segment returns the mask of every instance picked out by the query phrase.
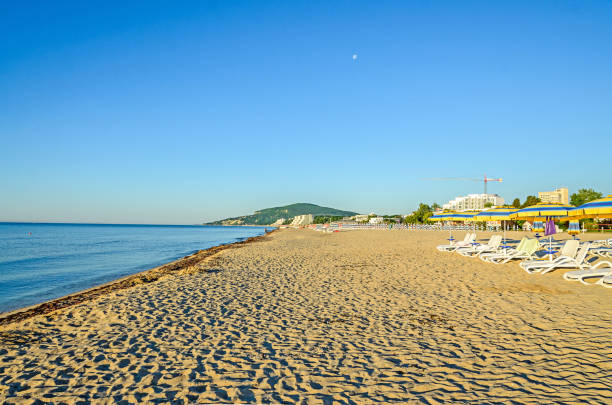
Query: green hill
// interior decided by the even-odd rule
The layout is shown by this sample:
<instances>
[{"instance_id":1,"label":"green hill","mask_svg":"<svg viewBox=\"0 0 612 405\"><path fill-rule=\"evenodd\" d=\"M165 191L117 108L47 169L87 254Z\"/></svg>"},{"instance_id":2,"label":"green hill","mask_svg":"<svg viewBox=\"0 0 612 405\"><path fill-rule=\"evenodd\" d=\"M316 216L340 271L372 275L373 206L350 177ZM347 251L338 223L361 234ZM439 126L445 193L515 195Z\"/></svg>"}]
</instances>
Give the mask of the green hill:
<instances>
[{"instance_id":1,"label":"green hill","mask_svg":"<svg viewBox=\"0 0 612 405\"><path fill-rule=\"evenodd\" d=\"M304 203L297 203L281 207L268 208L257 211L251 215L229 218L208 223L206 225L268 225L273 223L282 218L289 219L299 215L311 214L315 216L324 216L328 215L337 216L352 216L358 214L350 211L345 211L332 208L319 206L314 204Z\"/></svg>"}]
</instances>

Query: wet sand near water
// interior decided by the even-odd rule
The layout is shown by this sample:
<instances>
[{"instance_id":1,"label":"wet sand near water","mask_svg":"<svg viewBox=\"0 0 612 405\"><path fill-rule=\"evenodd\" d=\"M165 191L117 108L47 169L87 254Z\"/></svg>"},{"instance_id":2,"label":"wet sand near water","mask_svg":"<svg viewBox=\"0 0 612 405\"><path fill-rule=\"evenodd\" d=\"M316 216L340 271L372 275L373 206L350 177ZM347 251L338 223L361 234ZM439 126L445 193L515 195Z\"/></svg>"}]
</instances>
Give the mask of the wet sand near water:
<instances>
[{"instance_id":1,"label":"wet sand near water","mask_svg":"<svg viewBox=\"0 0 612 405\"><path fill-rule=\"evenodd\" d=\"M325 234L308 230L287 229L207 256L166 273L152 281L109 291L58 309L0 326L0 399L7 403L61 402L74 403L156 402L351 403L429 401L611 403L612 399L612 290L562 280L563 269L544 275L528 275L515 263L495 265L451 253L438 252L434 246L444 243L449 233L432 231L356 231ZM509 237L520 238L523 233L509 233Z\"/></svg>"}]
</instances>

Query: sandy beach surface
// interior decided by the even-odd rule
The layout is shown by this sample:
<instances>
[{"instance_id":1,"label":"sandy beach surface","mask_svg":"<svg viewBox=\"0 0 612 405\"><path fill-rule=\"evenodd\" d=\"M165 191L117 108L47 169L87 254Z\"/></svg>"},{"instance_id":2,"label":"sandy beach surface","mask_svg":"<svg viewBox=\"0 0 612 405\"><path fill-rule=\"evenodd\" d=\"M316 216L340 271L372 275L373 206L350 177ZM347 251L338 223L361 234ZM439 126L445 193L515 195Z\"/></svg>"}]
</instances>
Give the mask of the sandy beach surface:
<instances>
[{"instance_id":1,"label":"sandy beach surface","mask_svg":"<svg viewBox=\"0 0 612 405\"><path fill-rule=\"evenodd\" d=\"M354 403L426 401L431 403L452 401L546 403L612 403L612 290L562 280L563 269L544 275L529 275L515 263L495 265L435 249L449 234L435 231L358 231L324 234L312 230L281 230L257 241L226 249L155 280L104 294L63 309L0 326L0 400L9 403L61 402L72 403L168 403Z\"/></svg>"}]
</instances>

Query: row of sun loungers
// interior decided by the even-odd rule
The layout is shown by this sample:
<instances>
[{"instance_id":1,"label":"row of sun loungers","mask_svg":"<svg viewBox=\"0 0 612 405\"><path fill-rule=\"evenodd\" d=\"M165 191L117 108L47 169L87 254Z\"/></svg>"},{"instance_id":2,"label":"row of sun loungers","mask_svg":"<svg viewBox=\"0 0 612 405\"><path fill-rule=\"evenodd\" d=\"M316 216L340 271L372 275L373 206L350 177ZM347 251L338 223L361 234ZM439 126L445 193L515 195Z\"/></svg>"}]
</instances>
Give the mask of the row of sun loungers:
<instances>
[{"instance_id":1,"label":"row of sun loungers","mask_svg":"<svg viewBox=\"0 0 612 405\"><path fill-rule=\"evenodd\" d=\"M513 260L521 260L519 265L522 269L531 274L537 273L544 274L557 269L577 269L564 274L564 279L571 281L579 281L587 285L586 279L599 278L596 284L612 289L612 262L606 260L593 264L586 259L590 254L600 257L612 257L612 240L602 241L586 242L581 245L578 240L567 240L561 246L559 241L556 246L560 247L559 255L553 258L545 258L538 256L541 248L550 246L549 242L542 244L537 240L525 237L514 247L502 245L502 235L493 235L487 243L476 243L476 234L467 232L463 241L453 241L449 244L437 246L438 250L446 252L456 252L467 257L477 257L486 262L497 264L506 263Z\"/></svg>"},{"instance_id":2,"label":"row of sun loungers","mask_svg":"<svg viewBox=\"0 0 612 405\"><path fill-rule=\"evenodd\" d=\"M536 239L523 238L516 247L505 248L500 251L485 253L479 257L484 261L496 264L502 264L514 260L525 260L537 258L536 253L541 247L538 240Z\"/></svg>"},{"instance_id":3,"label":"row of sun loungers","mask_svg":"<svg viewBox=\"0 0 612 405\"><path fill-rule=\"evenodd\" d=\"M476 237L476 233L466 233L464 240L455 242L451 241L451 243L446 245L441 245L437 246L437 250L442 251L452 252L460 248L471 246L475 241Z\"/></svg>"}]
</instances>

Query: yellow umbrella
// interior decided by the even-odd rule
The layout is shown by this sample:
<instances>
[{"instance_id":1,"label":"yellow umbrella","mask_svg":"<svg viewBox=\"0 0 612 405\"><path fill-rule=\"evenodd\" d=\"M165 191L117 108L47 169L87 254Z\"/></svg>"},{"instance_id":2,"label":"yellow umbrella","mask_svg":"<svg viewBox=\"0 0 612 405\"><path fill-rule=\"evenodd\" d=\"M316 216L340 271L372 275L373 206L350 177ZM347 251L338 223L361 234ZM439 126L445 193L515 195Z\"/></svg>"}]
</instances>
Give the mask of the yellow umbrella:
<instances>
[{"instance_id":1,"label":"yellow umbrella","mask_svg":"<svg viewBox=\"0 0 612 405\"><path fill-rule=\"evenodd\" d=\"M589 202L588 202L568 211L568 219L573 220L588 218L612 218L612 195L607 195L609 196Z\"/></svg>"},{"instance_id":2,"label":"yellow umbrella","mask_svg":"<svg viewBox=\"0 0 612 405\"><path fill-rule=\"evenodd\" d=\"M431 216L427 220L438 222L438 221L442 221L449 220L448 218L452 215L455 214L454 212L446 211L445 212L435 213ZM452 245L454 239L452 235L452 229L450 229L449 232L449 237L448 239Z\"/></svg>"},{"instance_id":3,"label":"yellow umbrella","mask_svg":"<svg viewBox=\"0 0 612 405\"><path fill-rule=\"evenodd\" d=\"M435 213L426 220L433 221L442 221L447 220L447 216L451 213L449 212L442 212L438 213Z\"/></svg>"},{"instance_id":4,"label":"yellow umbrella","mask_svg":"<svg viewBox=\"0 0 612 405\"><path fill-rule=\"evenodd\" d=\"M533 219L532 231L537 233L539 232L543 232L544 230L544 218L539 218L537 217Z\"/></svg>"},{"instance_id":5,"label":"yellow umbrella","mask_svg":"<svg viewBox=\"0 0 612 405\"><path fill-rule=\"evenodd\" d=\"M481 212L474 216L472 220L477 221L504 221L503 228L504 237L503 245L504 249L506 247L505 236L506 231L505 226L505 221L510 220L511 215L518 211L518 209L509 207L494 207Z\"/></svg>"},{"instance_id":6,"label":"yellow umbrella","mask_svg":"<svg viewBox=\"0 0 612 405\"><path fill-rule=\"evenodd\" d=\"M428 220L435 221L466 221L472 218L478 211L467 211L463 212L447 211L449 212L444 212L432 215ZM450 235L448 239L452 242L454 239L452 235L452 229L449 230Z\"/></svg>"},{"instance_id":7,"label":"yellow umbrella","mask_svg":"<svg viewBox=\"0 0 612 405\"><path fill-rule=\"evenodd\" d=\"M458 212L452 213L454 214L449 217L449 220L464 222L472 220L475 215L479 213L479 211L461 211L463 212Z\"/></svg>"},{"instance_id":8,"label":"yellow umbrella","mask_svg":"<svg viewBox=\"0 0 612 405\"><path fill-rule=\"evenodd\" d=\"M458 215L454 217L454 220L466 223L466 222L473 221L475 216L481 211L471 210L467 210L469 211L463 211L459 213L458 214ZM475 232L475 223L473 229Z\"/></svg>"},{"instance_id":9,"label":"yellow umbrella","mask_svg":"<svg viewBox=\"0 0 612 405\"><path fill-rule=\"evenodd\" d=\"M530 220L534 222L534 231L538 232L543 231L543 225L540 225L545 218L552 218L559 219L567 217L569 211L573 209L573 207L569 205L557 203L539 203L532 206L526 207L515 212L510 215L510 218L516 220ZM541 228L537 228L538 224Z\"/></svg>"},{"instance_id":10,"label":"yellow umbrella","mask_svg":"<svg viewBox=\"0 0 612 405\"><path fill-rule=\"evenodd\" d=\"M505 207L494 207L480 212L474 216L472 220L477 221L503 221L511 219L510 215L518 211L519 210L515 208Z\"/></svg>"},{"instance_id":11,"label":"yellow umbrella","mask_svg":"<svg viewBox=\"0 0 612 405\"><path fill-rule=\"evenodd\" d=\"M569 205L556 203L540 203L521 209L509 216L513 219L522 220L534 220L543 217L553 219L557 219L567 217L568 213L573 207ZM548 252L550 260L552 260L552 255L554 252L552 249L552 235L549 238L549 248Z\"/></svg>"},{"instance_id":12,"label":"yellow umbrella","mask_svg":"<svg viewBox=\"0 0 612 405\"><path fill-rule=\"evenodd\" d=\"M532 220L538 217L543 217L556 218L565 217L568 215L568 211L575 208L569 205L556 203L538 203L538 204L521 209L509 215L511 219L520 220Z\"/></svg>"},{"instance_id":13,"label":"yellow umbrella","mask_svg":"<svg viewBox=\"0 0 612 405\"><path fill-rule=\"evenodd\" d=\"M477 211L468 211L462 212L448 211L444 211L446 212L437 213L428 218L428 220L433 221L465 221L469 220L479 212Z\"/></svg>"}]
</instances>

